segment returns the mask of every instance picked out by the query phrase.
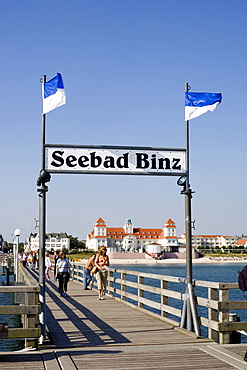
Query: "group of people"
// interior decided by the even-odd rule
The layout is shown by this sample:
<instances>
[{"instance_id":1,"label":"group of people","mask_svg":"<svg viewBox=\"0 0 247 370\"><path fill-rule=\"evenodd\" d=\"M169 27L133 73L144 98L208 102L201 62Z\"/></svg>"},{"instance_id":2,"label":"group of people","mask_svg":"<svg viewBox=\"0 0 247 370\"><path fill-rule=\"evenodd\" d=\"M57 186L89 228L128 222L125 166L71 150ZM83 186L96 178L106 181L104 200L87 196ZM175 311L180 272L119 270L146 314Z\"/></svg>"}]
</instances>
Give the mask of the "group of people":
<instances>
[{"instance_id":1,"label":"group of people","mask_svg":"<svg viewBox=\"0 0 247 370\"><path fill-rule=\"evenodd\" d=\"M104 300L103 296L106 289L107 273L107 269L110 265L109 258L107 254L107 249L104 245L99 249L98 254L93 254L88 260L83 270L84 278L84 290L89 289L90 284L92 280L92 274L94 271L96 277L98 289L98 300ZM70 278L71 272L71 264L64 251L60 252L56 252L54 259L54 279L58 281L58 291L61 296L66 297L68 296L67 292L68 284ZM45 260L45 277L49 282L50 278L49 271L51 267L51 263L50 258L48 253Z\"/></svg>"},{"instance_id":2,"label":"group of people","mask_svg":"<svg viewBox=\"0 0 247 370\"><path fill-rule=\"evenodd\" d=\"M109 256L107 254L107 249L105 246L101 246L97 254L93 254L88 260L83 270L84 278L84 290L89 289L90 284L92 280L92 273L95 273L98 289L98 300L104 300L103 296L106 289L107 274L107 270L110 264L109 260ZM58 280L58 291L61 296L66 297L68 296L67 292L68 284L70 278L71 272L71 264L64 251L61 252L57 251L54 257L54 281ZM22 262L24 267L28 267L31 269L38 269L38 254L34 252L29 253L31 254L23 253L20 258ZM45 279L50 282L50 271L52 264L50 258L49 253L46 253L45 264Z\"/></svg>"},{"instance_id":3,"label":"group of people","mask_svg":"<svg viewBox=\"0 0 247 370\"><path fill-rule=\"evenodd\" d=\"M27 253L20 253L18 256L19 261L23 264L23 267L27 267L31 269L31 270L38 269L38 265L39 259L38 252L34 251L33 252Z\"/></svg>"},{"instance_id":4,"label":"group of people","mask_svg":"<svg viewBox=\"0 0 247 370\"><path fill-rule=\"evenodd\" d=\"M107 254L107 249L105 246L101 246L99 250L97 255L95 254L88 260L83 270L84 278L84 290L88 289L88 285L89 286L92 279L91 272L92 272L96 273L96 277L98 288L99 297L97 298L100 300L104 300L103 296L106 289L107 273L107 268L110 266L109 257Z\"/></svg>"},{"instance_id":5,"label":"group of people","mask_svg":"<svg viewBox=\"0 0 247 370\"><path fill-rule=\"evenodd\" d=\"M103 296L106 289L107 273L107 269L110 265L109 258L107 254L107 248L103 245L99 250L97 255L95 254L90 257L83 269L84 279L84 290L87 290L92 280L91 274L93 271L96 275L99 296L98 297L99 300L104 300ZM65 252L61 252L60 254L55 256L54 275L55 279L57 279L59 284L58 289L60 296L66 297L68 296L67 292L68 284L70 278L71 270L71 265L69 260L66 256ZM50 280L49 273L50 263L47 258L46 278ZM49 258L49 256L46 257Z\"/></svg>"}]
</instances>

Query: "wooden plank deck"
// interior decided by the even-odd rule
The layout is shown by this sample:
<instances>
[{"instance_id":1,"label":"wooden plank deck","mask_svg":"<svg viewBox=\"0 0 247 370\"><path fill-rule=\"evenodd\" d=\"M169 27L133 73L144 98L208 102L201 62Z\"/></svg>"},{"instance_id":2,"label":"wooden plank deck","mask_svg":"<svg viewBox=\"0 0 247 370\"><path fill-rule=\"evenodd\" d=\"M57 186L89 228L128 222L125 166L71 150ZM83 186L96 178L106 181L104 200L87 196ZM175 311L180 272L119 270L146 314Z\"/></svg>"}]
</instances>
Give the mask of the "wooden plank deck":
<instances>
[{"instance_id":1,"label":"wooden plank deck","mask_svg":"<svg viewBox=\"0 0 247 370\"><path fill-rule=\"evenodd\" d=\"M48 307L47 312L47 324L56 348L63 348L83 346L110 345L143 345L150 344L150 338L152 338L152 344L191 343L195 343L209 341L205 339L194 339L178 332L171 325L159 320L153 318L139 311L133 309L109 297L105 296L105 300L101 301L97 300L97 293L93 290L88 290L84 291L82 285L74 282L69 282L69 297L65 298L58 297L55 284L50 282L47 288L47 295L46 302Z\"/></svg>"},{"instance_id":2,"label":"wooden plank deck","mask_svg":"<svg viewBox=\"0 0 247 370\"><path fill-rule=\"evenodd\" d=\"M107 296L102 302L97 299L97 292L93 290L84 291L82 285L71 281L69 285L69 298L60 297L57 292L57 283L48 282L46 299L47 307L47 324L52 341L37 351L13 353L0 353L0 370L5 370L13 368L43 370L69 370L120 369L124 370L149 369L164 369L171 370L178 369L230 369L247 369L247 364L239 354L226 347L220 346L206 339L199 339L186 335L168 324L134 309Z\"/></svg>"}]
</instances>

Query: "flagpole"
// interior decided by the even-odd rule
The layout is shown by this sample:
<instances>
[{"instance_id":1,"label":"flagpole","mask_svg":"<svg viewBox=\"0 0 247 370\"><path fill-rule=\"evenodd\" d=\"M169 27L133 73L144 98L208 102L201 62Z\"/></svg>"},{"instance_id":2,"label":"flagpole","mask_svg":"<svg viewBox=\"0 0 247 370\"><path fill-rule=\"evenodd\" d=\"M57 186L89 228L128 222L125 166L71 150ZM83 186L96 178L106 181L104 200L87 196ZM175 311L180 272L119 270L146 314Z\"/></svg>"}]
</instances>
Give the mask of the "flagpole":
<instances>
[{"instance_id":1,"label":"flagpole","mask_svg":"<svg viewBox=\"0 0 247 370\"><path fill-rule=\"evenodd\" d=\"M187 330L192 331L194 330L199 337L200 335L200 327L198 315L197 313L196 302L194 294L194 289L192 283L192 246L191 223L191 201L193 192L190 187L189 178L189 119L185 123L185 129L186 151L185 163L186 171L186 179L185 188L183 192L185 196L185 215L186 249L186 292L184 301L184 305L182 313L181 323L180 327L185 327L185 323L187 320ZM188 83L185 83L185 92L189 92L189 87Z\"/></svg>"},{"instance_id":2,"label":"flagpole","mask_svg":"<svg viewBox=\"0 0 247 370\"><path fill-rule=\"evenodd\" d=\"M41 183L36 185L41 187L37 190L39 193L39 275L40 295L41 311L40 318L41 332L40 343L42 344L46 337L46 311L45 288L45 238L46 232L45 228L46 222L46 193L48 190L48 188L42 180ZM45 138L46 132L45 128L46 124L46 115L42 113L42 141L41 164L41 170L45 170ZM42 75L42 91L45 81L46 83L46 75Z\"/></svg>"}]
</instances>

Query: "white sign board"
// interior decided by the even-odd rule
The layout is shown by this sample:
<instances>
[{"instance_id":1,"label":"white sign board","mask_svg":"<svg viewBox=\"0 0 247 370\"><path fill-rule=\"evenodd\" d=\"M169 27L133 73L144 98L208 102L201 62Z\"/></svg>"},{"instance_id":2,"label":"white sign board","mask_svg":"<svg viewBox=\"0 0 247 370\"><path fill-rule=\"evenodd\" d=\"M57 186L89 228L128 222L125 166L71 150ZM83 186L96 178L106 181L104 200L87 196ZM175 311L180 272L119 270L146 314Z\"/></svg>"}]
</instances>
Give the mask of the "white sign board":
<instances>
[{"instance_id":1,"label":"white sign board","mask_svg":"<svg viewBox=\"0 0 247 370\"><path fill-rule=\"evenodd\" d=\"M185 163L185 149L166 149L162 148L134 147L86 146L68 146L46 145L46 170L52 173L70 173L99 174L154 175L179 176L186 174Z\"/></svg>"}]
</instances>

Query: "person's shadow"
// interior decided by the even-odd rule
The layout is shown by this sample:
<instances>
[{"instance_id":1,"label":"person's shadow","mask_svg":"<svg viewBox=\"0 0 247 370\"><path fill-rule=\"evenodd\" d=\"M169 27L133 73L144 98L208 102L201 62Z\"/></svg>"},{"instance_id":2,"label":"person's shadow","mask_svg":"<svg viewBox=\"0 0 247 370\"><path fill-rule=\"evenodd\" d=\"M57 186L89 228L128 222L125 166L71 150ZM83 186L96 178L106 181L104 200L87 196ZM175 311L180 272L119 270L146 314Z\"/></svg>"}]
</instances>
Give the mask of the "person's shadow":
<instances>
[{"instance_id":1,"label":"person's shadow","mask_svg":"<svg viewBox=\"0 0 247 370\"><path fill-rule=\"evenodd\" d=\"M56 292L57 286L52 282L46 285L46 292L53 301L55 301L58 308L64 312L66 316L64 319L57 321L49 307L46 305L46 324L49 329L50 339L56 346L65 348L73 346L94 346L112 344L130 343L130 340L125 337L112 327L105 322L92 311L87 308L75 299L69 296L65 299L61 299ZM60 325L66 321L72 322L75 328L74 332L67 333L63 328L67 325ZM75 310L79 310L82 314L79 318ZM37 279L36 273L31 274ZM69 305L66 304L67 301Z\"/></svg>"}]
</instances>

